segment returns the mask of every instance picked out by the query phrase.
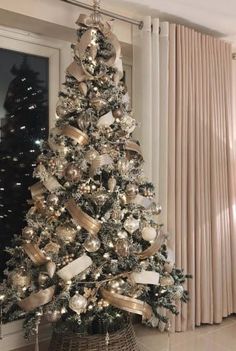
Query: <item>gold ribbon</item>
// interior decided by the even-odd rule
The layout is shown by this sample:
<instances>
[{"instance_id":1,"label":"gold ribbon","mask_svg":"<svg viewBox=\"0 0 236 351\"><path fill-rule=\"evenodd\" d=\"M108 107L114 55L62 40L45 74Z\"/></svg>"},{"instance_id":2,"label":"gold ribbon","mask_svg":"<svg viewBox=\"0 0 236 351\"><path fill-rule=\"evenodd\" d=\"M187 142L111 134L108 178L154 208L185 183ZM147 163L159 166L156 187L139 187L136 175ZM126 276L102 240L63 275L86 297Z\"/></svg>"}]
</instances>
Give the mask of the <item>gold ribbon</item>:
<instances>
[{"instance_id":1,"label":"gold ribbon","mask_svg":"<svg viewBox=\"0 0 236 351\"><path fill-rule=\"evenodd\" d=\"M65 281L68 281L85 270L90 266L91 266L93 262L90 257L85 254L80 257L67 265L57 272L57 274L59 277Z\"/></svg>"},{"instance_id":2,"label":"gold ribbon","mask_svg":"<svg viewBox=\"0 0 236 351\"><path fill-rule=\"evenodd\" d=\"M152 245L142 252L138 254L139 258L142 260L143 260L150 257L151 256L155 255L160 249L164 242L166 238L166 234L163 234L161 231Z\"/></svg>"},{"instance_id":3,"label":"gold ribbon","mask_svg":"<svg viewBox=\"0 0 236 351\"><path fill-rule=\"evenodd\" d=\"M106 165L111 165L113 162L112 158L107 154L103 154L98 156L92 161L90 169L90 176L92 176L96 173L98 169Z\"/></svg>"},{"instance_id":4,"label":"gold ribbon","mask_svg":"<svg viewBox=\"0 0 236 351\"><path fill-rule=\"evenodd\" d=\"M153 312L151 306L144 302L140 300L115 293L113 293L101 287L100 291L103 298L113 306L125 311L141 315L144 319L148 320L151 319Z\"/></svg>"},{"instance_id":5,"label":"gold ribbon","mask_svg":"<svg viewBox=\"0 0 236 351\"><path fill-rule=\"evenodd\" d=\"M84 212L82 211L80 207L78 207L74 199L72 197L65 205L66 208L74 220L76 224L82 227L88 231L91 235L97 235L101 228L101 223L100 223Z\"/></svg>"},{"instance_id":6,"label":"gold ribbon","mask_svg":"<svg viewBox=\"0 0 236 351\"><path fill-rule=\"evenodd\" d=\"M32 199L34 200L42 198L43 192L44 194L47 190L41 181L36 183L30 187L29 188L29 189L31 193Z\"/></svg>"},{"instance_id":7,"label":"gold ribbon","mask_svg":"<svg viewBox=\"0 0 236 351\"><path fill-rule=\"evenodd\" d=\"M46 263L47 261L46 257L45 256L41 250L40 250L38 246L30 243L27 243L23 245L23 248L26 253L28 256L32 261L35 265L40 266Z\"/></svg>"},{"instance_id":8,"label":"gold ribbon","mask_svg":"<svg viewBox=\"0 0 236 351\"><path fill-rule=\"evenodd\" d=\"M68 137L72 139L78 143L82 146L88 144L89 142L89 138L87 134L76 128L72 126L68 125L64 127L63 126L62 133L63 135Z\"/></svg>"},{"instance_id":9,"label":"gold ribbon","mask_svg":"<svg viewBox=\"0 0 236 351\"><path fill-rule=\"evenodd\" d=\"M52 299L54 295L55 290L55 286L53 286L46 289L40 291L36 293L33 293L28 297L22 300L18 301L18 304L20 308L27 312L31 311L50 302Z\"/></svg>"},{"instance_id":10,"label":"gold ribbon","mask_svg":"<svg viewBox=\"0 0 236 351\"><path fill-rule=\"evenodd\" d=\"M81 82L89 79L93 79L94 77L88 73L84 71L84 70L80 63L74 60L69 66L66 71L79 82Z\"/></svg>"},{"instance_id":11,"label":"gold ribbon","mask_svg":"<svg viewBox=\"0 0 236 351\"><path fill-rule=\"evenodd\" d=\"M131 140L130 140L128 141L127 141L125 145L125 149L128 151L136 152L137 153L143 158L141 149L140 145L139 145L135 142Z\"/></svg>"},{"instance_id":12,"label":"gold ribbon","mask_svg":"<svg viewBox=\"0 0 236 351\"><path fill-rule=\"evenodd\" d=\"M53 192L61 188L63 188L61 184L59 183L55 177L49 175L47 179L43 183L44 187L50 192Z\"/></svg>"}]
</instances>

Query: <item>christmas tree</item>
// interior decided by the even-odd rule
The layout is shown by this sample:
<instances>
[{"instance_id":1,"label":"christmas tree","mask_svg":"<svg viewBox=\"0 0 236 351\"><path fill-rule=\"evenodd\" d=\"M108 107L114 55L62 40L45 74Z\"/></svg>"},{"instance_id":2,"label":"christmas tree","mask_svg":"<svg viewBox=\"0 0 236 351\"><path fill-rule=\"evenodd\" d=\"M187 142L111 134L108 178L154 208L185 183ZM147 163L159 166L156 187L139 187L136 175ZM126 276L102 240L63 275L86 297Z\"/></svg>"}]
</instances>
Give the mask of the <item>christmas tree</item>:
<instances>
[{"instance_id":1,"label":"christmas tree","mask_svg":"<svg viewBox=\"0 0 236 351\"><path fill-rule=\"evenodd\" d=\"M42 315L61 332L72 331L78 333L104 333L112 331L125 324L131 314L139 314L148 325L162 328L168 321L164 309L177 315L176 300L187 301L188 295L183 286L187 276L169 260L166 242L166 235L162 233L158 218L160 208L154 201L154 186L147 181L143 173L143 159L140 144L131 137L136 125L129 107L129 101L126 88L121 80L123 75L120 49L120 45L108 23L101 21L96 12L92 17L80 16L78 20L78 42L73 46L74 60L67 70L66 81L62 90L59 94L59 101L56 109L57 119L56 126L50 132L49 139L42 145L42 152L38 157L34 175L39 181L30 187L33 205L26 215L27 225L15 240L14 247L8 250L12 256L8 263L8 276L3 288L4 310L9 319L23 314L25 318L24 324L27 335L36 330Z\"/></svg>"},{"instance_id":2,"label":"christmas tree","mask_svg":"<svg viewBox=\"0 0 236 351\"><path fill-rule=\"evenodd\" d=\"M38 78L38 73L32 70L29 65L25 56L20 67L13 66L11 72L14 77L9 85L4 103L4 107L6 111L5 117L1 120L2 124L0 130L1 135L0 150L0 168L1 172L0 183L0 224L1 232L5 239L1 241L0 253L1 252L2 262L6 261L6 255L3 255L4 244L9 244L13 234L18 233L24 224L24 217L28 209L28 205L26 201L28 198L28 187L33 183L32 173L35 166L35 162L36 158L40 152L39 144L41 139L45 139L47 132L47 126L45 126L45 118L48 114L48 106L45 92L41 82Z\"/></svg>"}]
</instances>

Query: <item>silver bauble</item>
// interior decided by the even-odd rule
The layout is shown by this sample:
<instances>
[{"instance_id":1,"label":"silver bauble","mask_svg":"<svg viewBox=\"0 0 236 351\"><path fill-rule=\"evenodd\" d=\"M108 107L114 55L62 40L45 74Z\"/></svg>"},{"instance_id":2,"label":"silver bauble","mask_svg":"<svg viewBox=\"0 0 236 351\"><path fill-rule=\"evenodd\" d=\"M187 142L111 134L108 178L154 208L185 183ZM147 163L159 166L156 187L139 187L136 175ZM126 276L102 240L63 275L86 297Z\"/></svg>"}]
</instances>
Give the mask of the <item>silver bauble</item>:
<instances>
[{"instance_id":1,"label":"silver bauble","mask_svg":"<svg viewBox=\"0 0 236 351\"><path fill-rule=\"evenodd\" d=\"M56 271L56 264L54 262L50 261L46 264L46 266L47 272L50 278L52 278L54 275Z\"/></svg>"},{"instance_id":2,"label":"silver bauble","mask_svg":"<svg viewBox=\"0 0 236 351\"><path fill-rule=\"evenodd\" d=\"M129 232L131 234L132 234L139 228L140 222L137 218L136 220L133 216L128 217L125 221L124 224L124 226L125 230Z\"/></svg>"},{"instance_id":3,"label":"silver bauble","mask_svg":"<svg viewBox=\"0 0 236 351\"><path fill-rule=\"evenodd\" d=\"M109 178L108 183L108 189L112 192L114 191L116 186L117 182L115 178L116 177L111 176L113 177Z\"/></svg>"},{"instance_id":4,"label":"silver bauble","mask_svg":"<svg viewBox=\"0 0 236 351\"><path fill-rule=\"evenodd\" d=\"M54 323L60 320L61 318L61 312L57 310L53 311L46 311L45 316L46 320L50 323Z\"/></svg>"},{"instance_id":5,"label":"silver bauble","mask_svg":"<svg viewBox=\"0 0 236 351\"><path fill-rule=\"evenodd\" d=\"M65 243L70 243L74 242L74 241L76 237L76 229L73 228L68 225L61 225L63 226L58 226L56 229L56 233L58 238Z\"/></svg>"},{"instance_id":6,"label":"silver bauble","mask_svg":"<svg viewBox=\"0 0 236 351\"><path fill-rule=\"evenodd\" d=\"M69 305L70 309L71 309L78 314L82 313L82 312L86 309L88 301L87 300L85 297L79 294L75 294L69 301Z\"/></svg>"},{"instance_id":7,"label":"silver bauble","mask_svg":"<svg viewBox=\"0 0 236 351\"><path fill-rule=\"evenodd\" d=\"M96 237L88 237L85 241L83 245L86 250L87 251L91 253L94 252L98 251L101 245L101 244L100 240Z\"/></svg>"},{"instance_id":8,"label":"silver bauble","mask_svg":"<svg viewBox=\"0 0 236 351\"><path fill-rule=\"evenodd\" d=\"M147 241L151 241L155 240L155 239L157 235L156 229L152 227L148 226L149 227L144 227L142 230L142 238Z\"/></svg>"},{"instance_id":9,"label":"silver bauble","mask_svg":"<svg viewBox=\"0 0 236 351\"><path fill-rule=\"evenodd\" d=\"M170 275L165 275L160 277L160 281L159 282L161 286L170 286L174 285L174 281L175 282L173 277Z\"/></svg>"},{"instance_id":10,"label":"silver bauble","mask_svg":"<svg viewBox=\"0 0 236 351\"><path fill-rule=\"evenodd\" d=\"M135 184L133 184L129 183L126 187L125 191L126 195L130 198L135 198L136 194L137 196L138 190L138 186Z\"/></svg>"},{"instance_id":11,"label":"silver bauble","mask_svg":"<svg viewBox=\"0 0 236 351\"><path fill-rule=\"evenodd\" d=\"M77 166L73 164L69 164L66 168L64 172L64 175L67 180L72 182L76 182L80 180L81 176L81 174L80 170Z\"/></svg>"},{"instance_id":12,"label":"silver bauble","mask_svg":"<svg viewBox=\"0 0 236 351\"><path fill-rule=\"evenodd\" d=\"M50 194L47 198L47 204L50 206L57 206L59 202L59 197L55 194Z\"/></svg>"},{"instance_id":13,"label":"silver bauble","mask_svg":"<svg viewBox=\"0 0 236 351\"><path fill-rule=\"evenodd\" d=\"M11 285L11 287L18 289L28 288L30 286L31 282L31 276L23 269L20 268L10 273L8 280Z\"/></svg>"},{"instance_id":14,"label":"silver bauble","mask_svg":"<svg viewBox=\"0 0 236 351\"><path fill-rule=\"evenodd\" d=\"M90 163L100 154L94 149L90 149L92 150L87 151L85 155L85 158L88 163Z\"/></svg>"},{"instance_id":15,"label":"silver bauble","mask_svg":"<svg viewBox=\"0 0 236 351\"><path fill-rule=\"evenodd\" d=\"M115 248L116 253L120 256L125 257L129 256L130 251L129 247L129 243L128 240L124 239L118 239L116 243Z\"/></svg>"},{"instance_id":16,"label":"silver bauble","mask_svg":"<svg viewBox=\"0 0 236 351\"><path fill-rule=\"evenodd\" d=\"M130 163L128 159L126 158L121 158L117 163L117 168L120 174L123 175L127 175L128 172L130 167Z\"/></svg>"},{"instance_id":17,"label":"silver bauble","mask_svg":"<svg viewBox=\"0 0 236 351\"><path fill-rule=\"evenodd\" d=\"M22 233L22 237L27 240L31 240L34 237L35 233L34 229L32 227L26 226L27 227L23 228Z\"/></svg>"}]
</instances>

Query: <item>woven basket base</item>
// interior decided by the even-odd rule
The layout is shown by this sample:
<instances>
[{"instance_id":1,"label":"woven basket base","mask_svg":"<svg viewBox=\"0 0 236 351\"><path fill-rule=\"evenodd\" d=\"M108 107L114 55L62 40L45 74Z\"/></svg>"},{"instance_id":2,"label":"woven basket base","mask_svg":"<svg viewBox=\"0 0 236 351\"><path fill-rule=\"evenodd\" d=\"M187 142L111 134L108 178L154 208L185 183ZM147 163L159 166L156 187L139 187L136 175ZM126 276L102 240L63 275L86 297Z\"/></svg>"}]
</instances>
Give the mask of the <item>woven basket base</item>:
<instances>
[{"instance_id":1,"label":"woven basket base","mask_svg":"<svg viewBox=\"0 0 236 351\"><path fill-rule=\"evenodd\" d=\"M50 345L48 351L139 351L133 326L130 322L125 328L113 333L109 334L109 344L106 346L105 335L90 335L68 334L63 334L53 333Z\"/></svg>"}]
</instances>

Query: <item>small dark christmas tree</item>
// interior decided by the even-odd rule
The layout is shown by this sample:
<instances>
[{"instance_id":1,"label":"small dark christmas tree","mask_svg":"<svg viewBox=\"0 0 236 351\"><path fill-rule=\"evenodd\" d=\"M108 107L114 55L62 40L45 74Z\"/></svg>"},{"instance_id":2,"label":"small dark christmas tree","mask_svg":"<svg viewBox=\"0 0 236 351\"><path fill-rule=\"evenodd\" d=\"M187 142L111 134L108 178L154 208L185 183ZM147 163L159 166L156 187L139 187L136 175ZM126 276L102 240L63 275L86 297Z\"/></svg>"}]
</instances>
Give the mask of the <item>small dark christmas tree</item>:
<instances>
[{"instance_id":1,"label":"small dark christmas tree","mask_svg":"<svg viewBox=\"0 0 236 351\"><path fill-rule=\"evenodd\" d=\"M1 119L1 126L0 131L1 135L0 150L0 222L1 238L0 249L2 262L5 261L6 255L3 251L6 244L9 244L13 234L18 234L24 223L25 219L25 215L28 209L27 199L29 198L29 194L28 187L33 183L32 173L35 166L35 161L40 151L40 139L45 139L48 132L48 128L45 122L48 111L47 92L42 87L42 83L38 78L38 73L32 70L28 65L26 55L20 67L13 66L11 72L15 77L9 85L4 104L6 112L5 118Z\"/></svg>"},{"instance_id":2,"label":"small dark christmas tree","mask_svg":"<svg viewBox=\"0 0 236 351\"><path fill-rule=\"evenodd\" d=\"M160 211L154 200L154 186L145 179L143 172L143 160L140 144L131 137L136 125L129 107L126 87L121 80L123 72L120 57L120 46L108 23L102 22L96 10L92 18L81 15L78 21L78 42L73 46L75 55L73 63L68 67L64 87L59 96L56 127L50 131L49 140L44 143L42 152L39 156L34 174L39 180L31 189L33 204L27 215L27 225L16 239L14 247L8 251L13 255L8 264L9 270L4 292L5 297L4 312L12 319L24 311L27 335L38 329L38 324L43 314L49 322L54 322L57 332L93 334L111 332L127 325L130 313L139 314L147 324L162 328L168 321L163 309L169 310L177 315L176 300L187 301L188 295L183 286L187 276L169 260L166 244L166 238L156 217ZM130 348L120 347L111 350L136 350L135 343ZM72 350L65 342L63 350ZM52 342L51 349L57 350Z\"/></svg>"}]
</instances>

